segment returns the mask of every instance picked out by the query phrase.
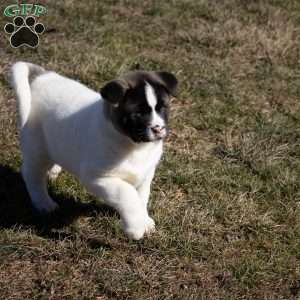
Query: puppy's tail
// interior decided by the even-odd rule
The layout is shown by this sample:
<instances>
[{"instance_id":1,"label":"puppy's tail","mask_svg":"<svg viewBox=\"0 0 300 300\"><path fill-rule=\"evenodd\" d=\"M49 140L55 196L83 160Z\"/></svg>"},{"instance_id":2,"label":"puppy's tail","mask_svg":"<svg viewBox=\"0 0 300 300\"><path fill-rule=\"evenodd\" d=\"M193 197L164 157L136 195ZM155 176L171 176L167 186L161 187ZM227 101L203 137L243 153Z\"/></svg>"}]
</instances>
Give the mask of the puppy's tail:
<instances>
[{"instance_id":1,"label":"puppy's tail","mask_svg":"<svg viewBox=\"0 0 300 300\"><path fill-rule=\"evenodd\" d=\"M30 63L22 62L18 62L12 66L11 71L11 82L12 86L15 91L17 98L17 104L19 113L19 117L20 127L23 128L27 121L29 117L31 109L31 89L30 85L33 80L38 76L44 73L45 71L44 69L36 65Z\"/></svg>"}]
</instances>

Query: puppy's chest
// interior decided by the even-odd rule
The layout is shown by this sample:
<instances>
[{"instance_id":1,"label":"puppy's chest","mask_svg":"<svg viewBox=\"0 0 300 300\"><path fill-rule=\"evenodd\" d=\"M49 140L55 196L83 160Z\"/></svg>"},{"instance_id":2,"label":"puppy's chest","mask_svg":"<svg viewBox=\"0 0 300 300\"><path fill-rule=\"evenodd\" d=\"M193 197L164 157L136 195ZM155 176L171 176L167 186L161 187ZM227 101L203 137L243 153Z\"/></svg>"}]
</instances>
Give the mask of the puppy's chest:
<instances>
[{"instance_id":1,"label":"puppy's chest","mask_svg":"<svg viewBox=\"0 0 300 300\"><path fill-rule=\"evenodd\" d=\"M144 149L135 151L129 155L117 166L112 170L114 176L116 176L131 184L135 186L139 186L152 171L157 165L159 161L162 154L162 147L157 146L149 149Z\"/></svg>"}]
</instances>

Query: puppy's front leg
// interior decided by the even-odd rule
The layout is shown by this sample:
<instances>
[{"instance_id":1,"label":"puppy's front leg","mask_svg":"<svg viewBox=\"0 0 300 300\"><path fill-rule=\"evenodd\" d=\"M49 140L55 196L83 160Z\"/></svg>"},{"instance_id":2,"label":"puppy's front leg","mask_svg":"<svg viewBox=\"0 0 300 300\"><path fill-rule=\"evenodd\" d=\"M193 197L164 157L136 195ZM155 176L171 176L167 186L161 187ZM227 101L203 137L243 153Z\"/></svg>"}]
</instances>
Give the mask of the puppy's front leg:
<instances>
[{"instance_id":1,"label":"puppy's front leg","mask_svg":"<svg viewBox=\"0 0 300 300\"><path fill-rule=\"evenodd\" d=\"M83 181L88 190L104 200L109 205L116 209L119 213L121 217L122 228L129 238L136 240L141 239L148 231L148 216L146 208L137 191L132 185L118 178L108 177L103 178L91 179Z\"/></svg>"},{"instance_id":2,"label":"puppy's front leg","mask_svg":"<svg viewBox=\"0 0 300 300\"><path fill-rule=\"evenodd\" d=\"M155 231L155 223L153 219L149 216L148 211L148 205L150 194L151 183L153 179L155 171L154 167L149 173L145 179L142 183L137 189L139 195L141 199L146 210L147 216L147 224L148 232L152 232Z\"/></svg>"},{"instance_id":3,"label":"puppy's front leg","mask_svg":"<svg viewBox=\"0 0 300 300\"><path fill-rule=\"evenodd\" d=\"M137 190L140 197L143 202L145 207L147 208L150 195L151 182L152 182L154 175L155 169L153 168L147 175L143 182L138 186Z\"/></svg>"}]
</instances>

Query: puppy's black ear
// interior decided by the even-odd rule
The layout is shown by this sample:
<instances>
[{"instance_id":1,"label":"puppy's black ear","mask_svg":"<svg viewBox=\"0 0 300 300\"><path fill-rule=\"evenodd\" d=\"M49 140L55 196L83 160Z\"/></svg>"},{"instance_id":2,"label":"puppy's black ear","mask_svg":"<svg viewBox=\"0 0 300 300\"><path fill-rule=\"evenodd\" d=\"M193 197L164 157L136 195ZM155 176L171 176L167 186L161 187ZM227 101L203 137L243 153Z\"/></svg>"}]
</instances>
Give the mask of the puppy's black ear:
<instances>
[{"instance_id":1,"label":"puppy's black ear","mask_svg":"<svg viewBox=\"0 0 300 300\"><path fill-rule=\"evenodd\" d=\"M175 76L172 74L168 72L156 72L156 74L167 90L169 94L174 96L176 94L176 90L178 85L178 82Z\"/></svg>"},{"instance_id":2,"label":"puppy's black ear","mask_svg":"<svg viewBox=\"0 0 300 300\"><path fill-rule=\"evenodd\" d=\"M114 105L118 104L123 98L126 92L129 87L127 83L125 81L121 80L115 80L108 82L105 86L100 89L100 93L101 95L104 99L105 100Z\"/></svg>"}]
</instances>

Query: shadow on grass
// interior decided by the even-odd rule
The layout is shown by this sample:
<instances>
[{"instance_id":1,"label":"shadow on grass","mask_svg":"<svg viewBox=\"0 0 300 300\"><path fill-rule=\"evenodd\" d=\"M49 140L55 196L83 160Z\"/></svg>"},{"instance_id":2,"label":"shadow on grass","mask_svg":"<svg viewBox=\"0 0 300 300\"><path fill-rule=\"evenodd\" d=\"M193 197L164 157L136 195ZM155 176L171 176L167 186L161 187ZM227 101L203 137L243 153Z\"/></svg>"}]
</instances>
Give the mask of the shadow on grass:
<instances>
[{"instance_id":1,"label":"shadow on grass","mask_svg":"<svg viewBox=\"0 0 300 300\"><path fill-rule=\"evenodd\" d=\"M103 204L87 203L81 203L73 199L67 198L62 194L58 194L50 190L50 193L55 201L61 206L56 212L46 215L42 215L36 212L32 206L31 201L20 173L16 172L9 166L0 166L0 228L12 228L18 225L24 225L33 227L41 233L48 235L51 231L51 229L58 229L63 227L69 225L81 216L91 216L101 214L115 215L115 211L109 207Z\"/></svg>"}]
</instances>

